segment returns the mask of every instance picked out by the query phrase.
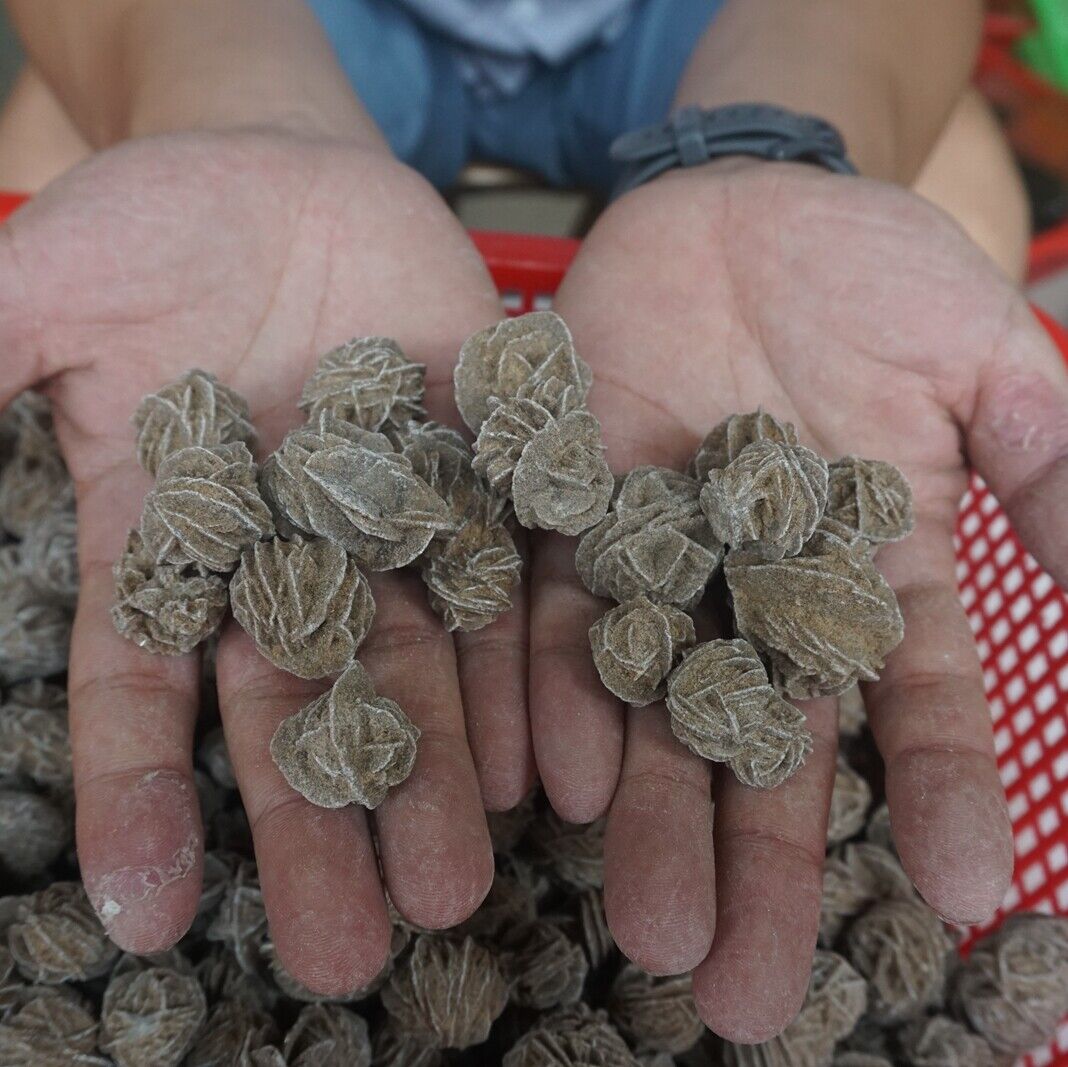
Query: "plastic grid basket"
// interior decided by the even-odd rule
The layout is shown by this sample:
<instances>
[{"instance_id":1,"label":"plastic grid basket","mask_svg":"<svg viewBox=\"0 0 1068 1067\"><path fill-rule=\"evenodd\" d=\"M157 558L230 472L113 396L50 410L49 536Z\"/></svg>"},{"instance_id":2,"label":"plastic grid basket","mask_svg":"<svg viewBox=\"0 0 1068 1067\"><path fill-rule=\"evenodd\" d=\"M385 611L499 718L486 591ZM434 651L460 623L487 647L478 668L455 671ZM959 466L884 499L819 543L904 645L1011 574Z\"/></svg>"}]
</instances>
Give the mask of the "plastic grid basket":
<instances>
[{"instance_id":1,"label":"plastic grid basket","mask_svg":"<svg viewBox=\"0 0 1068 1067\"><path fill-rule=\"evenodd\" d=\"M965 946L1014 910L1035 910L1068 914L1068 597L1022 547L999 504L975 474L961 504L956 537L957 574L961 598L975 635L994 725L996 752L1014 829L1016 860L1013 886L992 922L965 931ZM476 232L475 238L511 314L548 307L558 282L579 248L575 240ZM1065 1019L1055 1043L1021 1061L1031 1067L1068 1067L1068 1023ZM1068 361L1068 332L1040 312L1036 312Z\"/></svg>"},{"instance_id":2,"label":"plastic grid basket","mask_svg":"<svg viewBox=\"0 0 1068 1067\"><path fill-rule=\"evenodd\" d=\"M979 477L974 475L960 507L956 539L959 591L976 638L994 725L996 751L1014 828L1017 861L1013 885L998 915L989 923L965 932L968 940L996 926L1005 915L1015 910L1037 910L1068 914L1068 597L1022 547L998 503ZM511 315L549 306L561 278L580 244L569 239L482 232L473 235ZM1021 1061L1031 1067L1068 1067L1068 1019L1052 1045ZM1068 361L1068 333L1041 312L1037 313ZM0 222L26 198L0 193Z\"/></svg>"}]
</instances>

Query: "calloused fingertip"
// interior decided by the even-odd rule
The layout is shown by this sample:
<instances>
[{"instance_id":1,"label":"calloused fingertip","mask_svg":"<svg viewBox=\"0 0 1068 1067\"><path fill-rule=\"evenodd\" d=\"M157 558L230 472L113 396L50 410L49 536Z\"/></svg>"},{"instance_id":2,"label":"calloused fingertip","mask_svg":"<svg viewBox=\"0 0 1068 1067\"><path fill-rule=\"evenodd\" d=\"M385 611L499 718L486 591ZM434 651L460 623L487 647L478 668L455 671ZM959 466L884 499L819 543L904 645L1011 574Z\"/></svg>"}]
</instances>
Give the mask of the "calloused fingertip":
<instances>
[{"instance_id":1,"label":"calloused fingertip","mask_svg":"<svg viewBox=\"0 0 1068 1067\"><path fill-rule=\"evenodd\" d=\"M653 922L640 929L631 920L619 917L620 904L611 905L606 893L605 909L608 926L619 949L628 959L650 974L657 976L667 976L683 974L694 969L708 953L712 940L712 932L708 924L698 920L693 922Z\"/></svg>"},{"instance_id":2,"label":"calloused fingertip","mask_svg":"<svg viewBox=\"0 0 1068 1067\"><path fill-rule=\"evenodd\" d=\"M463 855L440 862L433 871L428 870L423 878L401 880L398 885L390 884L390 897L397 910L410 922L417 926L432 930L448 929L461 923L472 915L486 898L493 881L495 870L493 855L487 835L485 847L478 847Z\"/></svg>"},{"instance_id":3,"label":"calloused fingertip","mask_svg":"<svg viewBox=\"0 0 1068 1067\"><path fill-rule=\"evenodd\" d=\"M163 769L82 783L78 787L77 832L83 881L92 906L112 940L127 952L146 954L170 948L187 932L196 914L201 895L203 862L203 837L196 791L183 773Z\"/></svg>"},{"instance_id":4,"label":"calloused fingertip","mask_svg":"<svg viewBox=\"0 0 1068 1067\"><path fill-rule=\"evenodd\" d=\"M940 916L957 923L970 924L988 920L1002 902L1011 885L1014 863L1013 835L1004 794L990 757L976 752L947 752L933 749L909 752L897 757L887 781L887 793L892 815L895 842L904 867L925 900Z\"/></svg>"},{"instance_id":5,"label":"calloused fingertip","mask_svg":"<svg viewBox=\"0 0 1068 1067\"><path fill-rule=\"evenodd\" d=\"M758 1044L769 1040L781 1033L800 1011L808 985L808 973L801 982L778 979L763 983L747 992L738 988L736 968L722 966L711 953L694 972L693 991L699 1016L709 1029L725 1040L738 1044Z\"/></svg>"},{"instance_id":6,"label":"calloused fingertip","mask_svg":"<svg viewBox=\"0 0 1068 1067\"><path fill-rule=\"evenodd\" d=\"M281 928L273 937L279 960L288 973L312 992L325 996L338 997L364 989L380 975L390 959L391 925L384 907L372 915L351 908L341 909L327 917L311 913L294 914L287 919L283 937Z\"/></svg>"},{"instance_id":7,"label":"calloused fingertip","mask_svg":"<svg viewBox=\"0 0 1068 1067\"><path fill-rule=\"evenodd\" d=\"M502 813L510 811L517 807L531 791L537 781L537 774L534 767L524 768L521 774L516 774L509 770L499 774L487 767L479 767L476 763L476 768L484 810L493 813Z\"/></svg>"},{"instance_id":8,"label":"calloused fingertip","mask_svg":"<svg viewBox=\"0 0 1068 1067\"><path fill-rule=\"evenodd\" d=\"M609 781L608 777L597 781L568 782L557 776L546 774L542 779L547 798L555 813L566 822L577 824L588 824L604 816L608 811L619 776Z\"/></svg>"}]
</instances>

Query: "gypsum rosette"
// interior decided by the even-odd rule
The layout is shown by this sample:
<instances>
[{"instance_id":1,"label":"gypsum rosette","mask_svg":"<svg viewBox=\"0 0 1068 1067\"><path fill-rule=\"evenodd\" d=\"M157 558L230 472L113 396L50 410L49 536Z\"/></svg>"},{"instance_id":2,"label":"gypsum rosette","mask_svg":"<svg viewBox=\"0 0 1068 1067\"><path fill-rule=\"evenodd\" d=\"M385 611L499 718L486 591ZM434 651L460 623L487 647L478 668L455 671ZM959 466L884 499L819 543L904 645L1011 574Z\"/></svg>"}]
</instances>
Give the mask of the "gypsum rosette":
<instances>
[{"instance_id":1,"label":"gypsum rosette","mask_svg":"<svg viewBox=\"0 0 1068 1067\"><path fill-rule=\"evenodd\" d=\"M566 325L553 312L534 312L473 335L462 348L455 376L457 406L471 429L477 433L474 467L494 489L510 498L520 525L576 535L596 524L604 515L613 491L613 480L605 460L599 422L584 406L593 375L577 353Z\"/></svg>"}]
</instances>

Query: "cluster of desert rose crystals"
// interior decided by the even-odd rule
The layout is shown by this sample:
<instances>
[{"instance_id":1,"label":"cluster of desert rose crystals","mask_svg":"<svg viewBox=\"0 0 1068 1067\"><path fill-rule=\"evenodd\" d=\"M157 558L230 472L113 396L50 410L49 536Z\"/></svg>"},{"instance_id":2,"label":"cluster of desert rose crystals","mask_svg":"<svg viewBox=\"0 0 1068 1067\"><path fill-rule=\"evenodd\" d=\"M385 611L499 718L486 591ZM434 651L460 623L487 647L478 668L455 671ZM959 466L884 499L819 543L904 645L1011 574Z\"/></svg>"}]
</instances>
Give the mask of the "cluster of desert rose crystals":
<instances>
[{"instance_id":1,"label":"cluster of desert rose crystals","mask_svg":"<svg viewBox=\"0 0 1068 1067\"><path fill-rule=\"evenodd\" d=\"M135 415L138 459L157 478L115 571L117 597L113 617L119 632L151 652L184 654L217 631L228 607L270 663L305 679L338 677L330 691L281 725L271 744L273 757L291 785L316 804L333 807L355 802L374 808L413 768L418 731L396 704L378 696L355 656L373 623L375 603L364 572L415 566L423 577L431 606L449 630L478 630L509 609L522 564L508 523L578 534L604 518L613 490L597 420L583 407L592 378L560 317L542 311L480 331L464 342L455 373L457 406L477 438L474 451L456 430L428 421L423 402L425 368L408 359L393 339L358 338L323 355L299 398L308 421L289 432L259 470L250 451L255 435L247 403L234 390L196 369L144 399Z\"/></svg>"},{"instance_id":2,"label":"cluster of desert rose crystals","mask_svg":"<svg viewBox=\"0 0 1068 1067\"><path fill-rule=\"evenodd\" d=\"M771 789L800 768L812 743L803 714L785 699L837 695L859 681L875 680L886 656L903 637L903 622L893 593L871 561L877 544L905 537L913 526L910 489L902 474L889 464L849 456L831 465L799 442L794 426L760 410L727 417L706 436L685 473L649 466L634 469L622 479L606 517L582 537L576 555L577 571L590 592L619 602L589 630L593 657L604 686L629 704L642 707L666 696L673 733L700 757L726 763L745 784ZM691 616L721 564L730 596L735 637L698 643Z\"/></svg>"}]
</instances>

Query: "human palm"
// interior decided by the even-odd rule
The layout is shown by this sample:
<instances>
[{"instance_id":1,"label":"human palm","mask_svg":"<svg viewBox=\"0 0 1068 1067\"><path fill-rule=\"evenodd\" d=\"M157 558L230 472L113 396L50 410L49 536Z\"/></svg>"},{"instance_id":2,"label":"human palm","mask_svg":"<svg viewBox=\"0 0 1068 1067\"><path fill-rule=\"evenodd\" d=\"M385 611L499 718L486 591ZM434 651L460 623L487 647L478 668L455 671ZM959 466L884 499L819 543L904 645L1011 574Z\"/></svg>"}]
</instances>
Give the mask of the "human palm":
<instances>
[{"instance_id":1,"label":"human palm","mask_svg":"<svg viewBox=\"0 0 1068 1067\"><path fill-rule=\"evenodd\" d=\"M191 777L192 740L197 714L198 656L152 657L120 638L106 622L112 595L111 569L151 481L135 464L130 416L140 397L198 365L247 396L260 436L260 459L301 416L295 401L317 355L354 334L393 334L412 357L428 364L428 405L433 417L450 418L451 368L463 337L501 316L496 294L481 262L442 203L416 176L384 156L335 145L257 134L172 136L134 143L103 154L55 183L0 230L0 336L7 368L0 405L23 386L43 381L54 402L59 439L77 486L82 587L72 643L69 682L80 860L89 895L120 945L143 954L172 945L192 920L199 897L203 834ZM394 573L373 576L379 614L361 656L381 691L400 702L423 732L414 773L369 818L361 809L317 810L288 788L267 752L277 722L307 701L318 688L273 669L233 623L222 638L217 669L223 725L254 839L272 936L284 965L306 984L335 994L365 984L381 967L390 945L386 895L411 922L427 927L451 926L479 904L492 876L492 859L476 771L466 739L462 705L481 726L478 770L488 806L510 806L533 778L524 702L526 663L520 649L526 609L455 644L429 610L418 579Z\"/></svg>"},{"instance_id":2,"label":"human palm","mask_svg":"<svg viewBox=\"0 0 1068 1067\"><path fill-rule=\"evenodd\" d=\"M647 462L682 467L708 429L729 413L762 407L796 424L803 441L831 459L849 452L898 464L914 486L917 526L907 541L880 549L876 563L896 590L906 622L906 639L865 694L872 729L886 764L886 785L896 845L917 888L940 914L964 922L986 918L1002 899L1012 869L1011 837L974 644L956 593L952 532L966 475L965 454L989 481L1031 549L1062 583L1068 578L1068 390L1063 366L1019 296L946 217L911 194L879 183L838 178L800 165L751 164L672 175L623 198L596 224L556 302L596 375L590 406L601 419L614 471ZM803 997L817 931L827 812L837 748L836 701L825 699L805 703L815 747L802 771L774 792L753 790L710 768L675 742L662 709L625 709L601 687L589 660L586 629L605 608L576 583L570 542L550 538L535 545L531 624L531 718L539 770L550 798L562 815L583 821L609 809L605 851L606 909L610 927L625 953L655 973L694 971L701 1016L719 1033L743 1042L768 1038L791 1018Z\"/></svg>"}]
</instances>

